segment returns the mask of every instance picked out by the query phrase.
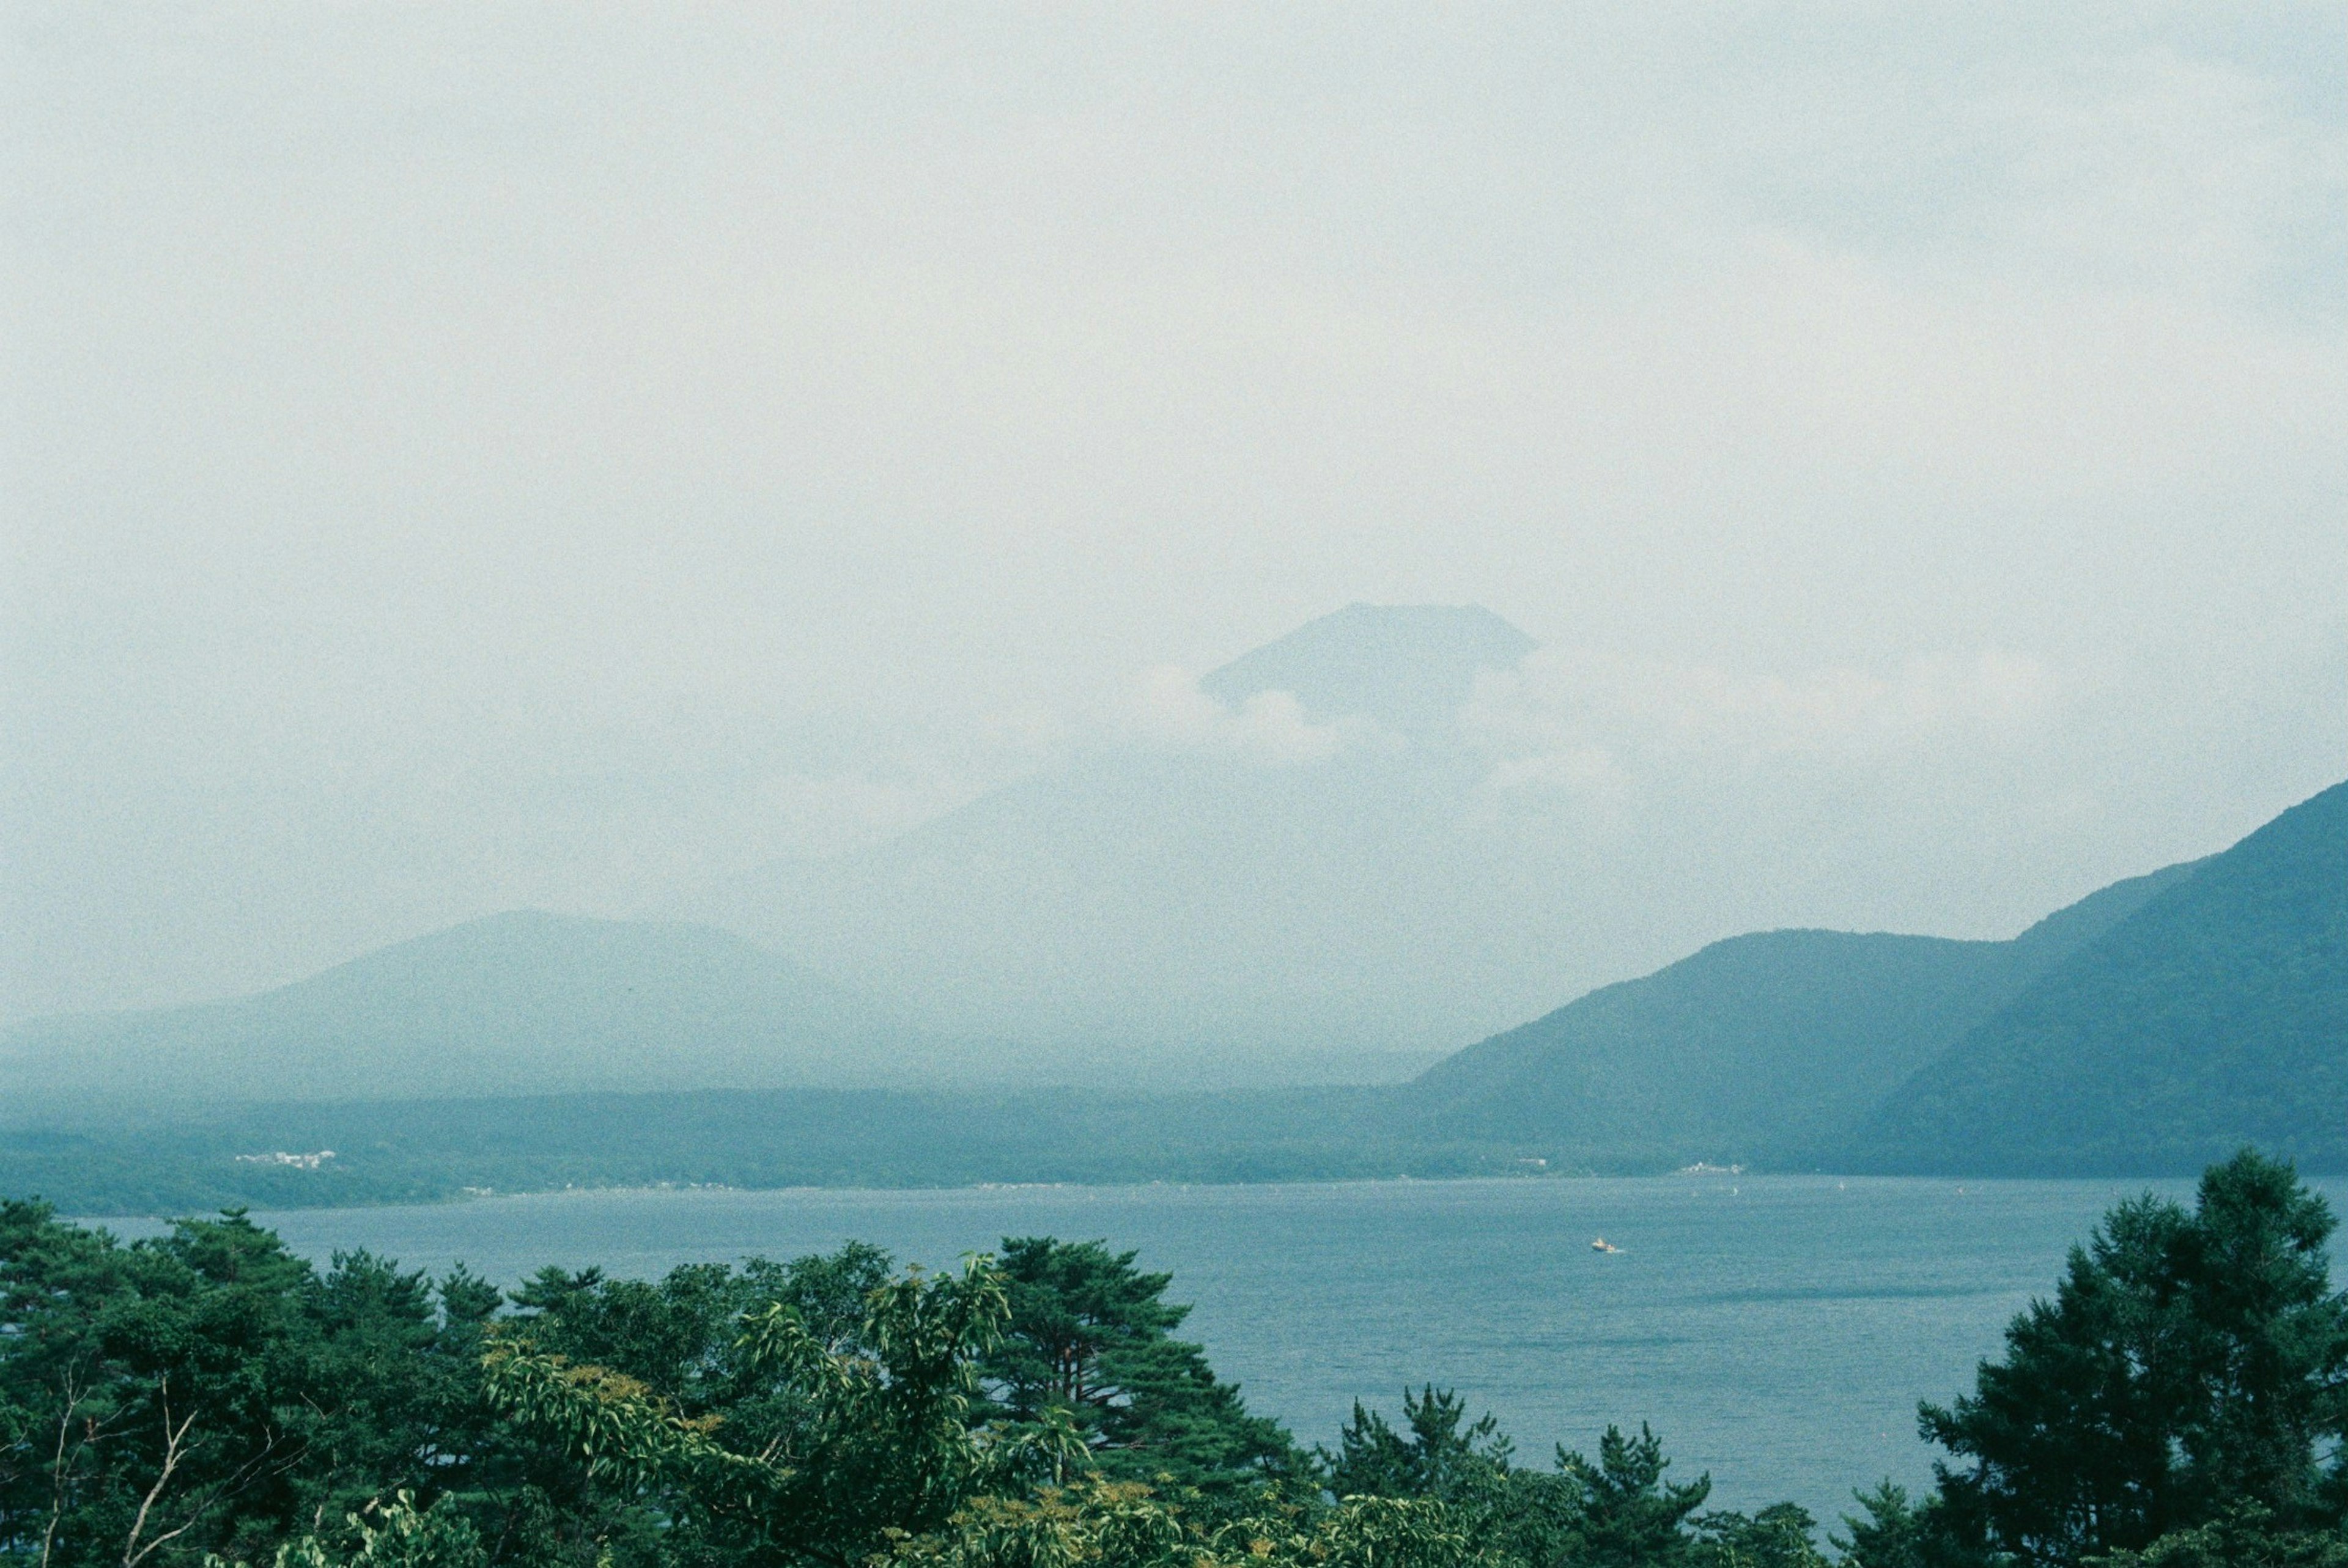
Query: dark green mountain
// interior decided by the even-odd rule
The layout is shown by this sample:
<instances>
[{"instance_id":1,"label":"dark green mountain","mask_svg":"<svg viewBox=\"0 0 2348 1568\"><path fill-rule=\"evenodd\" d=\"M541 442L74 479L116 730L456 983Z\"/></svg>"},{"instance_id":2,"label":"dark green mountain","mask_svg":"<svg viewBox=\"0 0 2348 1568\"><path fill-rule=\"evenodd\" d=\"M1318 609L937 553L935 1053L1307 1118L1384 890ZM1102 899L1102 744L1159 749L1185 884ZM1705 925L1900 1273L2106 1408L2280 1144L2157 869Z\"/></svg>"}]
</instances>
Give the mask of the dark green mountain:
<instances>
[{"instance_id":1,"label":"dark green mountain","mask_svg":"<svg viewBox=\"0 0 2348 1568\"><path fill-rule=\"evenodd\" d=\"M2106 1174L2188 1173L2250 1142L2322 1171L2348 1168L2348 784L2338 785L2285 813L2075 952L1890 1097L1853 1142L1844 1165L1882 1171Z\"/></svg>"},{"instance_id":2,"label":"dark green mountain","mask_svg":"<svg viewBox=\"0 0 2348 1568\"><path fill-rule=\"evenodd\" d=\"M1471 1047L1426 1072L1409 1091L1418 1117L1436 1138L1503 1140L1570 1166L1634 1168L1692 1161L1799 1163L1839 1140L1888 1093L2044 974L2192 872L2179 866L2110 886L2050 917L2012 941L1966 941L1912 936L1788 929L1724 939L1651 976L1596 990L1543 1018Z\"/></svg>"},{"instance_id":3,"label":"dark green mountain","mask_svg":"<svg viewBox=\"0 0 2348 1568\"><path fill-rule=\"evenodd\" d=\"M738 938L705 927L516 912L481 919L387 948L277 990L218 1004L36 1020L0 1035L0 1094L16 1113L71 1102L276 1101L754 1086L900 1078L934 1047L895 1026L873 1004Z\"/></svg>"}]
</instances>

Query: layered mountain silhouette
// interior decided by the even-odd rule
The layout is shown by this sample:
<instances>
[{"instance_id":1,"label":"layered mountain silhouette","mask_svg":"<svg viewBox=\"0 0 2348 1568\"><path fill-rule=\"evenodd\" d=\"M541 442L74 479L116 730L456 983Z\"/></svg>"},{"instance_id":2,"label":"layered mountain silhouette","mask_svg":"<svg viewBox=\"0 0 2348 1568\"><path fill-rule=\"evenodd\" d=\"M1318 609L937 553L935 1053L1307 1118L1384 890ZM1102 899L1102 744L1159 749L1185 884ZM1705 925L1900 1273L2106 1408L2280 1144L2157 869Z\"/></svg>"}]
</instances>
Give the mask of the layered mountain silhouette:
<instances>
[{"instance_id":1,"label":"layered mountain silhouette","mask_svg":"<svg viewBox=\"0 0 2348 1568\"><path fill-rule=\"evenodd\" d=\"M1536 1020L1468 1048L1431 1069L1410 1088L1411 1113L1435 1137L1506 1140L1571 1164L1628 1169L1682 1160L1806 1163L1838 1142L1894 1090L2044 975L2193 872L2185 865L2114 885L2044 919L2011 941L1968 941L1904 935L1787 929L1727 938L1648 977L1600 989Z\"/></svg>"},{"instance_id":2,"label":"layered mountain silhouette","mask_svg":"<svg viewBox=\"0 0 2348 1568\"><path fill-rule=\"evenodd\" d=\"M2248 1143L2299 1158L2316 1170L2348 1170L2348 784L2305 801L2220 855L2111 886L2003 943L1803 930L1761 933L1716 943L1651 976L1603 989L1443 1061L1409 1086L1404 1114L1428 1138L1500 1140L1574 1165L1632 1170L1683 1159L1896 1173L2136 1175L2193 1172Z\"/></svg>"},{"instance_id":3,"label":"layered mountain silhouette","mask_svg":"<svg viewBox=\"0 0 2348 1568\"><path fill-rule=\"evenodd\" d=\"M273 992L205 1006L35 1021L0 1035L0 1103L21 1123L58 1107L660 1094L680 1148L704 1109L679 1092L793 1094L935 1091L910 1126L951 1126L986 1159L938 1165L929 1132L860 1155L843 1143L811 1167L799 1133L762 1163L698 1167L732 1181L756 1170L802 1179L1023 1179L1076 1169L1037 1139L1039 1096L1079 1084L1053 1135L1121 1143L1090 1151L1095 1174L1351 1174L1550 1167L1635 1170L1704 1159L1783 1168L2024 1173L2186 1172L2251 1141L2326 1170L2348 1170L2348 784L2314 796L2218 856L2112 885L2004 942L1796 928L1741 935L1523 1022L1587 969L1632 968L1607 922L1604 877L1649 881L1689 866L1683 898L1719 914L1699 845L1660 861L1615 841L1578 863L1550 818L1495 826L1489 769L1459 720L1480 681L1525 659L1532 641L1479 608L1354 606L1238 659L1181 692L1170 733L1103 746L1051 775L996 792L886 845L830 861L774 865L711 898L705 924L504 914L388 948ZM1391 1082L1479 1034L1487 1038L1393 1089L1272 1093L1274 1085ZM590 1178L611 1152L584 1144L547 1169ZM1257 1096L1165 1097L1167 1089L1238 1086ZM1161 1171L1152 1153L1180 1146L1195 1157ZM565 1122L555 1108L541 1118L551 1151Z\"/></svg>"},{"instance_id":4,"label":"layered mountain silhouette","mask_svg":"<svg viewBox=\"0 0 2348 1568\"><path fill-rule=\"evenodd\" d=\"M600 920L522 911L480 919L379 950L292 985L239 1000L138 1012L35 1020L0 1036L0 1090L14 1109L75 1099L139 1102L366 1099L890 1081L931 1064L948 1049L907 1028L874 1003L729 934L692 925Z\"/></svg>"},{"instance_id":5,"label":"layered mountain silhouette","mask_svg":"<svg viewBox=\"0 0 2348 1568\"><path fill-rule=\"evenodd\" d=\"M1197 1058L1415 1053L1417 1063L1522 1013L1575 968L1543 912L1511 897L1525 868L1506 841L1473 828L1473 797L1488 769L1460 737L1456 719L1481 675L1514 666L1535 644L1498 617L1476 607L1353 605L1207 674L1193 695L1220 716L1195 735L1103 745L1049 775L1002 789L889 843L837 859L773 863L690 910L862 989L901 999L930 1028L1122 1053ZM1255 743L1251 699L1292 699L1291 723L1322 727L1315 743L1292 755Z\"/></svg>"},{"instance_id":6,"label":"layered mountain silhouette","mask_svg":"<svg viewBox=\"0 0 2348 1568\"><path fill-rule=\"evenodd\" d=\"M1887 1098L1849 1142L1839 1163L1855 1169L2008 1173L2133 1174L2192 1171L2250 1143L2324 1170L2348 1169L2348 784L2300 804L2177 883L2050 969Z\"/></svg>"}]
</instances>

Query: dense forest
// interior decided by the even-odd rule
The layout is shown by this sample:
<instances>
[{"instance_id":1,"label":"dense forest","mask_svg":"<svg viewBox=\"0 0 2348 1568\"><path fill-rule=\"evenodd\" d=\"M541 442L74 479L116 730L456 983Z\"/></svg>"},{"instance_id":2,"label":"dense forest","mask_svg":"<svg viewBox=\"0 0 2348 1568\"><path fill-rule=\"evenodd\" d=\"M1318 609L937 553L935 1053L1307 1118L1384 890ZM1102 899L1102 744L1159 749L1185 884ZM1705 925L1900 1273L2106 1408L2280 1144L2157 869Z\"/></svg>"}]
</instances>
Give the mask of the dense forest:
<instances>
[{"instance_id":1,"label":"dense forest","mask_svg":"<svg viewBox=\"0 0 2348 1568\"><path fill-rule=\"evenodd\" d=\"M2127 1174L2195 1168L2246 1143L2293 1156L2310 1168L2348 1168L2348 1081L2338 1048L2348 1032L2348 785L2338 785L2284 813L2160 894L1984 1022L1883 1104L1852 1140L1846 1168L1861 1171L1952 1170L1984 1174Z\"/></svg>"},{"instance_id":2,"label":"dense forest","mask_svg":"<svg viewBox=\"0 0 2348 1568\"><path fill-rule=\"evenodd\" d=\"M456 1199L472 1194L621 1186L953 1186L992 1182L1142 1183L1159 1180L1209 1183L1529 1173L1539 1169L1507 1144L1426 1143L1397 1135L1387 1124L1385 1091L1354 1088L1155 1096L1056 1089L985 1094L870 1090L716 1091L277 1105L150 1118L125 1116L106 1126L0 1129L0 1191L43 1193L67 1214L146 1216L237 1205L285 1208Z\"/></svg>"},{"instance_id":3,"label":"dense forest","mask_svg":"<svg viewBox=\"0 0 2348 1568\"><path fill-rule=\"evenodd\" d=\"M1020 1236L942 1274L905 1269L865 1245L791 1261L683 1266L655 1283L547 1269L509 1293L460 1269L438 1281L366 1254L337 1255L322 1272L236 1211L127 1245L30 1201L0 1204L0 1557L41 1565L334 1565L884 1568L2215 1568L2215 1564L2348 1568L2348 1301L2328 1281L2333 1214L2288 1166L2247 1152L2205 1173L2193 1208L2147 1196L2111 1210L2045 1297L2017 1317L1971 1394L1920 1408L1920 1430L1943 1454L1927 1496L1879 1483L1826 1529L1790 1503L1746 1513L1707 1508L1708 1480L1673 1476L1661 1439L1642 1426L1529 1463L1493 1423L1433 1385L1405 1395L1397 1417L1359 1407L1329 1444L1309 1447L1247 1406L1180 1330L1170 1279L1104 1244Z\"/></svg>"}]
</instances>

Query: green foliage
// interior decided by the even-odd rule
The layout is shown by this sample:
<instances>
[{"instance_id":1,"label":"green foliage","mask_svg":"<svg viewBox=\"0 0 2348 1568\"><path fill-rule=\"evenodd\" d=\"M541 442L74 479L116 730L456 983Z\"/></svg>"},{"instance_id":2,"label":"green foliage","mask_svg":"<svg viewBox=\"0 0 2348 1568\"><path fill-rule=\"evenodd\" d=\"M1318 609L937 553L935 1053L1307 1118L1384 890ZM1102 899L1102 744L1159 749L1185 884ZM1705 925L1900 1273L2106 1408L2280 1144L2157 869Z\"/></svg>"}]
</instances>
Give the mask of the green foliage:
<instances>
[{"instance_id":1,"label":"green foliage","mask_svg":"<svg viewBox=\"0 0 2348 1568\"><path fill-rule=\"evenodd\" d=\"M1807 1512L1789 1502L1768 1506L1751 1517L1738 1512L1715 1512L1696 1521L1697 1537L1685 1556L1692 1568L1828 1568L1828 1561L1814 1545L1815 1522Z\"/></svg>"},{"instance_id":2,"label":"green foliage","mask_svg":"<svg viewBox=\"0 0 2348 1568\"><path fill-rule=\"evenodd\" d=\"M412 1493L403 1491L388 1504L371 1502L362 1514L348 1515L345 1523L355 1541L349 1552L339 1552L313 1534L279 1548L272 1568L490 1568L491 1560L474 1525L445 1505L428 1510L417 1508ZM206 1568L227 1568L217 1555L206 1557Z\"/></svg>"},{"instance_id":3,"label":"green foliage","mask_svg":"<svg viewBox=\"0 0 2348 1568\"><path fill-rule=\"evenodd\" d=\"M942 1532L900 1542L893 1560L906 1568L1459 1568L1478 1559L1474 1547L1440 1503L1375 1497L1353 1497L1333 1506L1293 1501L1275 1488L1260 1494L1249 1512L1210 1523L1139 1484L1087 1477L1063 1487L1046 1488L1032 1500L982 1498L956 1514Z\"/></svg>"},{"instance_id":4,"label":"green foliage","mask_svg":"<svg viewBox=\"0 0 2348 1568\"><path fill-rule=\"evenodd\" d=\"M616 1286L599 1277L543 1276L526 1298L538 1306L498 1337L486 1358L488 1397L499 1410L570 1457L592 1481L623 1491L666 1522L681 1548L729 1563L860 1563L896 1536L935 1530L974 1496L1061 1471L1082 1449L1063 1423L1040 1422L1015 1435L983 1424L977 1361L999 1341L1010 1312L1003 1276L977 1259L958 1273L884 1279L864 1296L853 1324L842 1317L845 1296L885 1265L870 1247L729 1278L682 1269L655 1287ZM656 1381L540 1348L600 1340L651 1370ZM709 1305L765 1284L775 1287L763 1305L718 1320ZM722 1322L731 1337L694 1340L684 1327Z\"/></svg>"},{"instance_id":5,"label":"green foliage","mask_svg":"<svg viewBox=\"0 0 2348 1568\"><path fill-rule=\"evenodd\" d=\"M1416 1395L1404 1390L1405 1433L1391 1427L1382 1414L1355 1403L1352 1417L1340 1430L1338 1450L1319 1451L1329 1490L1338 1496L1416 1497L1451 1501L1476 1491L1488 1478L1509 1472L1514 1446L1488 1413L1471 1423L1466 1422L1466 1405L1450 1390L1437 1390L1430 1383Z\"/></svg>"},{"instance_id":6,"label":"green foliage","mask_svg":"<svg viewBox=\"0 0 2348 1568\"><path fill-rule=\"evenodd\" d=\"M1842 1522L1847 1534L1828 1537L1841 1554L1842 1568L1991 1568L1989 1552L1951 1525L1945 1501L1937 1494L1914 1503L1906 1490L1886 1479L1871 1491L1853 1493L1865 1516L1844 1515Z\"/></svg>"},{"instance_id":7,"label":"green foliage","mask_svg":"<svg viewBox=\"0 0 2348 1568\"><path fill-rule=\"evenodd\" d=\"M427 1497L472 1481L484 1418L475 1400L481 1296L479 1281L448 1281L437 1311L432 1283L364 1254L340 1255L323 1276L240 1214L177 1224L166 1236L125 1247L109 1235L60 1224L45 1204L0 1204L0 1402L10 1439L0 1471L0 1538L48 1563L168 1563L206 1549L251 1554L302 1527L356 1509L388 1488L408 1487Z\"/></svg>"},{"instance_id":8,"label":"green foliage","mask_svg":"<svg viewBox=\"0 0 2348 1568\"><path fill-rule=\"evenodd\" d=\"M2166 1535L2141 1552L2122 1552L2088 1560L2088 1568L2348 1568L2348 1535L2336 1529L2294 1531L2278 1527L2271 1511L2245 1502L2203 1526Z\"/></svg>"},{"instance_id":9,"label":"green foliage","mask_svg":"<svg viewBox=\"0 0 2348 1568\"><path fill-rule=\"evenodd\" d=\"M2327 1507L2321 1458L2348 1430L2348 1298L2330 1293L2324 1245L2335 1223L2324 1204L2283 1166L2248 1151L2204 1174L2195 1213L2151 1197L2118 1205L2084 1248L2074 1249L2054 1301L2037 1301L2008 1328L2006 1359L1981 1367L1974 1394L1921 1410L1923 1433L1971 1465L1941 1471L1946 1520L1953 1532L2013 1553L2024 1563L2071 1564L2096 1554L2143 1549L2165 1535L2212 1522L2229 1506L2254 1503L2296 1524Z\"/></svg>"},{"instance_id":10,"label":"green foliage","mask_svg":"<svg viewBox=\"0 0 2348 1568\"><path fill-rule=\"evenodd\" d=\"M682 1419L637 1378L600 1367L570 1365L564 1358L499 1343L485 1356L486 1392L499 1409L554 1443L582 1465L589 1478L641 1489L685 1474L725 1483L778 1485L789 1471L730 1451L711 1440L716 1418Z\"/></svg>"},{"instance_id":11,"label":"green foliage","mask_svg":"<svg viewBox=\"0 0 2348 1568\"><path fill-rule=\"evenodd\" d=\"M1787 1503L1749 1516L1727 1512L1694 1516L1711 1491L1708 1477L1686 1483L1668 1483L1661 1440L1643 1426L1635 1439L1611 1426L1601 1436L1597 1462L1560 1448L1555 1474L1524 1471L1513 1464L1513 1447L1489 1415L1469 1422L1462 1400L1430 1385L1405 1397L1403 1429L1358 1406L1340 1433L1337 1450L1319 1451L1327 1486L1342 1501L1401 1500L1440 1506L1445 1528L1463 1537L1481 1562L1572 1568L1823 1568L1807 1514Z\"/></svg>"},{"instance_id":12,"label":"green foliage","mask_svg":"<svg viewBox=\"0 0 2348 1568\"><path fill-rule=\"evenodd\" d=\"M1405 1393L1399 1423L1363 1407L1311 1458L1213 1377L1159 1275L1100 1244L1025 1237L947 1274L903 1273L868 1245L783 1264L687 1266L653 1282L545 1270L513 1298L460 1269L437 1283L361 1252L318 1271L236 1211L133 1245L59 1222L44 1204L0 1204L0 1563L149 1568L1828 1568L1810 1517L1795 1505L1707 1513L1708 1478L1676 1483L1654 1432L1606 1430L1592 1460L1560 1448L1553 1471L1523 1469L1497 1423L1432 1384ZM1833 1543L1845 1568L2347 1568L2348 1298L2330 1293L2325 1251L2333 1219L2286 1167L2249 1153L2206 1173L2194 1210L2147 1199L2116 1206L1965 1397L1921 1416L1954 1460L1921 1501L1888 1482L1863 1495Z\"/></svg>"},{"instance_id":13,"label":"green foliage","mask_svg":"<svg viewBox=\"0 0 2348 1568\"><path fill-rule=\"evenodd\" d=\"M1287 1505L1276 1491L1253 1513L1221 1526L1209 1538L1220 1563L1263 1562L1299 1568L1462 1568L1483 1554L1442 1503L1426 1501L1367 1497L1347 1498L1333 1507Z\"/></svg>"},{"instance_id":14,"label":"green foliage","mask_svg":"<svg viewBox=\"0 0 2348 1568\"><path fill-rule=\"evenodd\" d=\"M1575 1568L1647 1568L1683 1561L1687 1542L1682 1526L1710 1495L1709 1476L1686 1483L1667 1482L1663 1477L1670 1463L1656 1435L1643 1424L1634 1440L1611 1425L1601 1438L1599 1462L1592 1464L1577 1452L1560 1450L1559 1468L1574 1484L1576 1494L1571 1539Z\"/></svg>"},{"instance_id":15,"label":"green foliage","mask_svg":"<svg viewBox=\"0 0 2348 1568\"><path fill-rule=\"evenodd\" d=\"M1003 1266L975 1259L956 1276L890 1278L865 1292L860 1318L817 1312L876 1277L877 1254L803 1261L762 1280L799 1293L746 1311L734 1342L683 1354L741 1277L679 1271L656 1286L624 1286L593 1276L541 1275L489 1357L491 1398L603 1485L624 1488L669 1523L664 1561L851 1564L879 1550L907 1564L1056 1568L1079 1564L1355 1563L1398 1568L1813 1568L1808 1519L1790 1507L1691 1520L1709 1484L1668 1485L1660 1440L1608 1431L1594 1463L1561 1451L1556 1474L1519 1471L1498 1426L1431 1386L1405 1399L1403 1430L1359 1409L1310 1485L1286 1433L1246 1415L1194 1348L1171 1337L1185 1310L1162 1299L1169 1281L1103 1245L1030 1238L1006 1243ZM1285 1465L1227 1462L1234 1418L1241 1439L1270 1427ZM632 1370L572 1363L553 1344L626 1359ZM1150 1484L1111 1468L1136 1456Z\"/></svg>"},{"instance_id":16,"label":"green foliage","mask_svg":"<svg viewBox=\"0 0 2348 1568\"><path fill-rule=\"evenodd\" d=\"M1430 1386L1405 1398L1401 1428L1360 1409L1316 1470L1276 1425L1251 1415L1178 1330L1186 1309L1163 1300L1169 1281L1103 1245L1028 1238L946 1276L892 1275L886 1255L861 1245L791 1263L680 1268L657 1282L545 1270L517 1293L509 1314L497 1290L460 1269L437 1285L362 1254L316 1272L241 1214L181 1224L162 1239L129 1247L18 1204L5 1211L8 1333L0 1338L0 1430L8 1440L1 1553L57 1563L269 1563L275 1568L609 1564L613 1568L856 1568L878 1553L911 1563L1360 1565L1364 1568L1644 1568L1666 1563L1807 1568L1807 1522L1795 1511L1690 1518L1706 1487L1666 1485L1660 1442L1609 1431L1594 1464L1563 1452L1555 1474L1520 1471L1495 1422ZM94 1368L58 1398L46 1392L58 1368ZM63 1460L43 1469L42 1434L63 1431ZM160 1421L141 1447L136 1419Z\"/></svg>"},{"instance_id":17,"label":"green foliage","mask_svg":"<svg viewBox=\"0 0 2348 1568\"><path fill-rule=\"evenodd\" d=\"M1514 1468L1513 1445L1488 1413L1470 1422L1457 1396L1427 1385L1416 1395L1405 1390L1403 1429L1392 1427L1380 1412L1357 1405L1341 1430L1336 1450L1318 1450L1325 1487L1334 1497L1412 1500L1442 1503L1451 1524L1475 1543L1482 1556L1540 1564L1554 1562L1570 1542L1582 1501L1577 1481L1566 1474L1541 1474Z\"/></svg>"},{"instance_id":18,"label":"green foliage","mask_svg":"<svg viewBox=\"0 0 2348 1568\"><path fill-rule=\"evenodd\" d=\"M1188 1522L1140 1484L1084 1477L1064 1487L1047 1487L1032 1499L981 1496L957 1512L941 1531L896 1542L891 1560L904 1568L1205 1568L1206 1556Z\"/></svg>"},{"instance_id":19,"label":"green foliage","mask_svg":"<svg viewBox=\"0 0 2348 1568\"><path fill-rule=\"evenodd\" d=\"M999 1410L1014 1422L1031 1423L1059 1411L1081 1436L1100 1472L1111 1478L1158 1482L1231 1499L1265 1480L1301 1475L1304 1459L1279 1424L1248 1413L1237 1388L1216 1378L1200 1346L1172 1337L1190 1309L1164 1300L1171 1276L1138 1270L1134 1252L1112 1253L1103 1242L1066 1243L1046 1237L1005 1238L999 1262L1011 1309L1004 1333L983 1358L983 1373Z\"/></svg>"}]
</instances>

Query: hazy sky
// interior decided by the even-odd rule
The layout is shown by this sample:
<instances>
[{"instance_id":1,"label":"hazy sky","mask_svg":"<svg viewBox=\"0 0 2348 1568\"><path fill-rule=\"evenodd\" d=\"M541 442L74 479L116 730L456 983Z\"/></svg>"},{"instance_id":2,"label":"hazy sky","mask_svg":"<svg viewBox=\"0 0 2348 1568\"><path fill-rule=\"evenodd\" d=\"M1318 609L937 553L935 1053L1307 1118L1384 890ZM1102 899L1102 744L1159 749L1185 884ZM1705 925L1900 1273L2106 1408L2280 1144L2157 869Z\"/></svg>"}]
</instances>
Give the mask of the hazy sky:
<instances>
[{"instance_id":1,"label":"hazy sky","mask_svg":"<svg viewBox=\"0 0 2348 1568\"><path fill-rule=\"evenodd\" d=\"M1352 600L1486 604L1547 646L1472 715L1501 787L1568 813L1669 805L1732 855L1836 829L1787 800L1835 798L1871 820L1869 876L1802 887L1780 918L1997 935L2107 878L2214 849L2348 767L2348 15L2338 5L1040 6L25 4L6 15L5 770L0 776L0 1015L212 996L286 979L377 943L514 905L628 913L773 856L858 845L1087 747L1127 744L1182 680Z\"/></svg>"}]
</instances>

